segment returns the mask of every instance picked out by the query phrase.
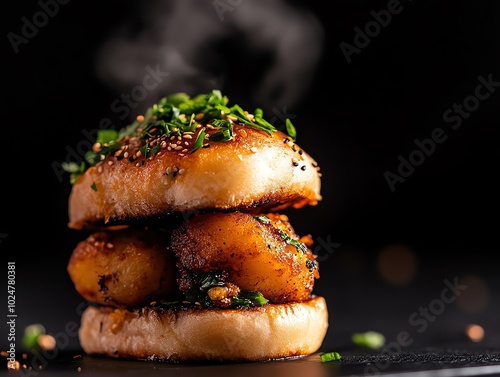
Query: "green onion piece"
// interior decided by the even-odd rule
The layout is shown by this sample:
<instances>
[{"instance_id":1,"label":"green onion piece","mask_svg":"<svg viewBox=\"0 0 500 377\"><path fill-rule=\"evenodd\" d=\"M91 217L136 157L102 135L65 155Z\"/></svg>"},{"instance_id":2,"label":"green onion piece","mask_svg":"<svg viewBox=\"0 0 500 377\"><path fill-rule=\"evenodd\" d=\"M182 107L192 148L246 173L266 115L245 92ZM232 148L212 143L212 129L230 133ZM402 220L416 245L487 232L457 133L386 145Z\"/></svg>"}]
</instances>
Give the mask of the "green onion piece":
<instances>
[{"instance_id":1,"label":"green onion piece","mask_svg":"<svg viewBox=\"0 0 500 377\"><path fill-rule=\"evenodd\" d=\"M245 306L250 307L257 306L261 306L269 302L261 293L257 291L245 290L240 290L237 296L232 297L232 306Z\"/></svg>"},{"instance_id":2,"label":"green onion piece","mask_svg":"<svg viewBox=\"0 0 500 377\"><path fill-rule=\"evenodd\" d=\"M341 360L341 357L339 353L337 352L333 352L323 353L323 352L319 354L319 355L321 359L321 362L328 362Z\"/></svg>"},{"instance_id":3,"label":"green onion piece","mask_svg":"<svg viewBox=\"0 0 500 377\"><path fill-rule=\"evenodd\" d=\"M263 223L268 224L271 222L269 218L267 216L263 215L257 215L253 217Z\"/></svg>"},{"instance_id":4,"label":"green onion piece","mask_svg":"<svg viewBox=\"0 0 500 377\"><path fill-rule=\"evenodd\" d=\"M31 350L38 347L38 340L41 335L45 335L46 333L44 326L40 324L33 324L27 326L24 330L23 338L22 339L22 343L26 350Z\"/></svg>"},{"instance_id":5,"label":"green onion piece","mask_svg":"<svg viewBox=\"0 0 500 377\"><path fill-rule=\"evenodd\" d=\"M291 137L294 142L296 141L297 135L296 130L294 126L289 118L287 118L285 122L286 130L287 130L287 134Z\"/></svg>"},{"instance_id":6,"label":"green onion piece","mask_svg":"<svg viewBox=\"0 0 500 377\"><path fill-rule=\"evenodd\" d=\"M372 349L378 349L385 344L385 337L380 333L373 331L370 331L362 333L356 333L352 335L351 339L354 344L360 347Z\"/></svg>"},{"instance_id":7,"label":"green onion piece","mask_svg":"<svg viewBox=\"0 0 500 377\"><path fill-rule=\"evenodd\" d=\"M205 128L202 128L198 134L196 139L193 145L193 147L191 151L191 153L193 153L203 146L203 143L205 139Z\"/></svg>"},{"instance_id":8,"label":"green onion piece","mask_svg":"<svg viewBox=\"0 0 500 377\"><path fill-rule=\"evenodd\" d=\"M101 145L109 143L112 141L115 141L118 137L118 131L109 129L99 129L97 133L96 142L101 144Z\"/></svg>"}]
</instances>

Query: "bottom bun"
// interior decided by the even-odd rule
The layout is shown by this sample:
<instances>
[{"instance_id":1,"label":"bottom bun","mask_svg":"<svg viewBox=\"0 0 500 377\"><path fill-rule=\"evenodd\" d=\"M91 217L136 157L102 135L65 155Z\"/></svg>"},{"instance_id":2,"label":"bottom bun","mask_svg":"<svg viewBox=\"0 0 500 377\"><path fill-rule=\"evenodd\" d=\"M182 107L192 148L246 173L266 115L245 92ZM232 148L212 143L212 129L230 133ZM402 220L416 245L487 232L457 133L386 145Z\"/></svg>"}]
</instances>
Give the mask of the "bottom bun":
<instances>
[{"instance_id":1,"label":"bottom bun","mask_svg":"<svg viewBox=\"0 0 500 377\"><path fill-rule=\"evenodd\" d=\"M79 337L82 348L88 354L125 358L185 362L221 361L225 362L260 361L293 357L307 356L317 351L323 342L328 326L328 315L326 303L323 297L317 296L305 301L282 304L267 304L261 307L234 309L181 308L169 309L151 306L133 310L89 306L82 315Z\"/></svg>"}]
</instances>

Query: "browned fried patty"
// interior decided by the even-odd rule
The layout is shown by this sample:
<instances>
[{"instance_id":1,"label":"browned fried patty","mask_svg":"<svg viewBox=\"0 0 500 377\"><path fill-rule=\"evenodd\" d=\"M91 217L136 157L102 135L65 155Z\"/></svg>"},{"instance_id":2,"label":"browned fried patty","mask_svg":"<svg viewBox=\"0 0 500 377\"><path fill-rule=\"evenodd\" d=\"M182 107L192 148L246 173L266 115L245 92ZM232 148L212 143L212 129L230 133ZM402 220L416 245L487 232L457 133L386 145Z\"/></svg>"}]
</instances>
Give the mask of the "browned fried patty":
<instances>
[{"instance_id":1,"label":"browned fried patty","mask_svg":"<svg viewBox=\"0 0 500 377\"><path fill-rule=\"evenodd\" d=\"M300 240L284 215L268 214L263 221L243 212L229 212L197 215L170 233L162 230L150 230L127 227L116 230L109 229L96 232L78 244L72 254L67 269L77 291L88 300L99 304L120 307L129 307L147 304L154 300L168 300L179 296L181 292L187 293L196 283L192 274L221 273L236 294L239 289L258 291L270 302L277 303L306 300L310 297L315 280L319 277L317 261L307 246L311 238L305 236Z\"/></svg>"},{"instance_id":2,"label":"browned fried patty","mask_svg":"<svg viewBox=\"0 0 500 377\"><path fill-rule=\"evenodd\" d=\"M166 232L151 231L127 228L116 230L99 231L91 235L86 239L78 243L71 256L67 269L76 289L82 297L92 302L104 305L128 307L147 304L160 297L167 297L177 291L177 271L173 255L168 249L170 238Z\"/></svg>"},{"instance_id":3,"label":"browned fried patty","mask_svg":"<svg viewBox=\"0 0 500 377\"><path fill-rule=\"evenodd\" d=\"M289 207L299 208L308 205L315 205L320 199L320 178L317 163L285 134L279 131L271 135L253 128L234 125L234 138L226 142L210 142L210 148L201 148L194 153L189 153L197 134L189 135L192 139L172 140L164 143L161 151L153 156L146 158L140 154L138 138L127 139L127 148L109 156L104 160L91 167L74 183L69 201L69 228L80 229L88 225L116 220L125 222L137 218L149 218L175 212L183 212L197 210L240 210L254 212L264 209L274 211Z\"/></svg>"},{"instance_id":4,"label":"browned fried patty","mask_svg":"<svg viewBox=\"0 0 500 377\"><path fill-rule=\"evenodd\" d=\"M227 281L242 289L258 291L267 299L274 303L306 300L310 297L315 279L319 277L317 260L305 244L298 242L299 238L284 216L270 214L262 221L249 214L237 212L198 215L179 228L173 231L172 242L172 249L178 259L180 289L187 293L196 283L192 273L201 274L212 272L222 272Z\"/></svg>"}]
</instances>

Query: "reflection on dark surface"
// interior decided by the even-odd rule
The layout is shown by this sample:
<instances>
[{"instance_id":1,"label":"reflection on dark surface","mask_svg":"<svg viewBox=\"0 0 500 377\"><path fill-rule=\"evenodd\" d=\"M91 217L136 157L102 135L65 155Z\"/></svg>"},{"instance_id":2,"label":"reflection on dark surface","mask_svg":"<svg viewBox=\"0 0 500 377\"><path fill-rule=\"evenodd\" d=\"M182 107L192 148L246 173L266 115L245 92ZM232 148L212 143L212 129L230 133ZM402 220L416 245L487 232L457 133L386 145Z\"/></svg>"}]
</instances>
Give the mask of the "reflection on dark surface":
<instances>
[{"instance_id":1,"label":"reflection on dark surface","mask_svg":"<svg viewBox=\"0 0 500 377\"><path fill-rule=\"evenodd\" d=\"M262 376L285 377L320 377L381 375L394 373L426 371L431 375L437 375L441 371L449 376L458 375L472 375L500 373L500 350L455 345L451 345L446 348L432 348L394 353L389 350L370 351L362 350L341 350L341 361L326 362L322 363L318 353L303 358L251 363L235 363L219 364L215 363L183 364L136 360L120 360L107 357L88 356L77 353L62 353L39 368L40 359L22 359L20 374L36 376L39 372L42 376L58 375L121 376L140 376L174 375L178 377L205 377L216 376L223 377L230 376L247 377Z\"/></svg>"}]
</instances>

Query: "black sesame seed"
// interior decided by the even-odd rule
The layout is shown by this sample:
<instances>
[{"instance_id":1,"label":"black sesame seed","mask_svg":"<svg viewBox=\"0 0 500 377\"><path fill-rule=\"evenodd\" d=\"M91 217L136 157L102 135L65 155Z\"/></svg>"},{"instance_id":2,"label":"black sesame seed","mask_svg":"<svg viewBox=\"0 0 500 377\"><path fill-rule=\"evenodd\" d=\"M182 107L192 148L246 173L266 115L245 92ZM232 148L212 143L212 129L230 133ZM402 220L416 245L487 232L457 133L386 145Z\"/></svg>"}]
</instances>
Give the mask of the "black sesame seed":
<instances>
[{"instance_id":1,"label":"black sesame seed","mask_svg":"<svg viewBox=\"0 0 500 377\"><path fill-rule=\"evenodd\" d=\"M306 165L303 165L303 167L302 165L300 169L303 171L307 170L306 169Z\"/></svg>"},{"instance_id":2,"label":"black sesame seed","mask_svg":"<svg viewBox=\"0 0 500 377\"><path fill-rule=\"evenodd\" d=\"M299 164L298 162L293 162L293 166L297 167Z\"/></svg>"}]
</instances>

